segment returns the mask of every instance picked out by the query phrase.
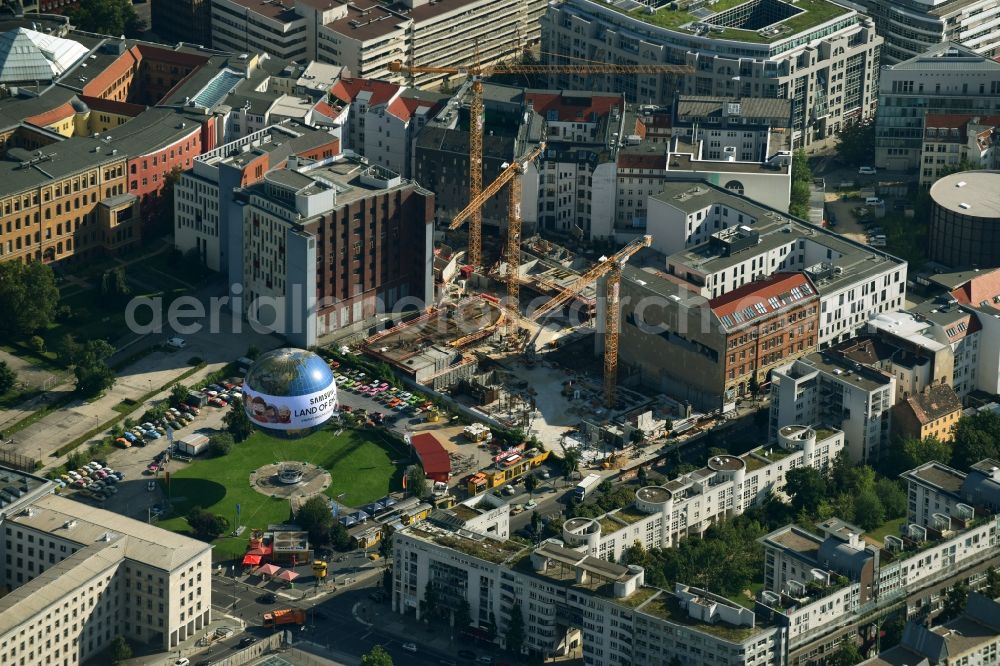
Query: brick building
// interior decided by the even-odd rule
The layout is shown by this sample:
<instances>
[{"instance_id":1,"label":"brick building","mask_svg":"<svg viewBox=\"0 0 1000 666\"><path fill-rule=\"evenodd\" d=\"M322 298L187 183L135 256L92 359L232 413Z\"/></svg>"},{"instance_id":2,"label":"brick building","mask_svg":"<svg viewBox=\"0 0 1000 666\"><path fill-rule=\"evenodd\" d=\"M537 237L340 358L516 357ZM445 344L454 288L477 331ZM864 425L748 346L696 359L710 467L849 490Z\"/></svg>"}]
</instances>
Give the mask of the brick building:
<instances>
[{"instance_id":1,"label":"brick building","mask_svg":"<svg viewBox=\"0 0 1000 666\"><path fill-rule=\"evenodd\" d=\"M299 158L289 158L286 168L269 171L261 182L248 189L243 209L242 276L229 275L231 280L242 282L246 290L242 309L249 320L272 325L296 346L315 346L319 337L335 330L364 323L382 309L390 310L409 297L418 308L432 301L433 287L431 275L434 194L379 166L364 167L360 161L345 158L319 167ZM258 309L265 301L277 304L271 313Z\"/></svg>"}]
</instances>

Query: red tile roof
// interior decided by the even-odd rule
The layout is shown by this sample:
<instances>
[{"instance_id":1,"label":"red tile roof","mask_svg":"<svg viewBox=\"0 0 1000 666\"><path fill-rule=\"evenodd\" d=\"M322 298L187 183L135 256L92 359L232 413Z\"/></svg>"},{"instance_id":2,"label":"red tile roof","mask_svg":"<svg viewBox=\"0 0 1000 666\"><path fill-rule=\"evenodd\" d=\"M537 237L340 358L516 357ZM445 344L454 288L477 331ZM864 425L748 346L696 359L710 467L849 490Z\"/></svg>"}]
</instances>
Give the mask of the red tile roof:
<instances>
[{"instance_id":1,"label":"red tile roof","mask_svg":"<svg viewBox=\"0 0 1000 666\"><path fill-rule=\"evenodd\" d=\"M619 154L617 162L619 168L659 169L665 172L667 167L667 159L666 155L662 153L646 154L640 154L623 152Z\"/></svg>"},{"instance_id":2,"label":"red tile roof","mask_svg":"<svg viewBox=\"0 0 1000 666\"><path fill-rule=\"evenodd\" d=\"M411 436L411 445L416 453L427 477L436 481L447 481L451 473L451 461L447 452L435 436L429 432Z\"/></svg>"},{"instance_id":3,"label":"red tile roof","mask_svg":"<svg viewBox=\"0 0 1000 666\"><path fill-rule=\"evenodd\" d=\"M1000 269L995 269L977 275L952 291L951 294L958 302L978 307L985 301L987 306L1000 309L1000 302L994 299L1000 298Z\"/></svg>"},{"instance_id":4,"label":"red tile roof","mask_svg":"<svg viewBox=\"0 0 1000 666\"><path fill-rule=\"evenodd\" d=\"M598 119L608 115L613 107L623 107L623 98L619 95L589 95L569 93L526 92L525 96L527 101L532 103L534 110L549 120L549 111L557 111L555 120L562 122L594 122Z\"/></svg>"},{"instance_id":5,"label":"red tile roof","mask_svg":"<svg viewBox=\"0 0 1000 666\"><path fill-rule=\"evenodd\" d=\"M400 86L384 81L354 78L339 80L330 90L331 95L345 103L353 103L361 92L371 92L369 106L373 106L386 103L400 90Z\"/></svg>"},{"instance_id":6,"label":"red tile roof","mask_svg":"<svg viewBox=\"0 0 1000 666\"><path fill-rule=\"evenodd\" d=\"M25 118L25 121L38 127L46 127L63 120L75 114L75 111L69 102L67 102L59 106L31 117Z\"/></svg>"},{"instance_id":7,"label":"red tile roof","mask_svg":"<svg viewBox=\"0 0 1000 666\"><path fill-rule=\"evenodd\" d=\"M324 116L331 119L336 119L340 113L325 101L320 101L314 106L315 111Z\"/></svg>"},{"instance_id":8,"label":"red tile roof","mask_svg":"<svg viewBox=\"0 0 1000 666\"><path fill-rule=\"evenodd\" d=\"M765 280L753 282L711 300L708 305L727 328L736 328L755 319L772 314L776 311L800 301L811 298L816 298L816 290L807 276L802 273L778 273Z\"/></svg>"},{"instance_id":9,"label":"red tile roof","mask_svg":"<svg viewBox=\"0 0 1000 666\"><path fill-rule=\"evenodd\" d=\"M399 96L387 107L387 111L394 116L405 122L409 120L416 111L421 108L432 108L437 105L430 101Z\"/></svg>"}]
</instances>

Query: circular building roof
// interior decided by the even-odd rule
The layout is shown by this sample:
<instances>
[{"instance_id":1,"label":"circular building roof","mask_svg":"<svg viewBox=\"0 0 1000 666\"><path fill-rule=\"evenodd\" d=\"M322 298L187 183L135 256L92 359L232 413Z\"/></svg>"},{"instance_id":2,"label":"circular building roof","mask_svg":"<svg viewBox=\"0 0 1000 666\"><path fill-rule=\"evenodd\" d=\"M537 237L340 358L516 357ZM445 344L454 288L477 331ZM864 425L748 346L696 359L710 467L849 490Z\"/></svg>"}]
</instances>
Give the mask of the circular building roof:
<instances>
[{"instance_id":1,"label":"circular building roof","mask_svg":"<svg viewBox=\"0 0 1000 666\"><path fill-rule=\"evenodd\" d=\"M290 348L282 348L264 354L250 367L244 381L252 390L272 396L298 396L312 394L325 390L335 383L333 374L325 360L316 354L306 350Z\"/></svg>"},{"instance_id":2,"label":"circular building roof","mask_svg":"<svg viewBox=\"0 0 1000 666\"><path fill-rule=\"evenodd\" d=\"M930 189L930 194L934 202L941 207L968 217L993 218L1000 218L1000 199L997 195L1000 190L1000 171L965 171L948 175L936 181Z\"/></svg>"}]
</instances>

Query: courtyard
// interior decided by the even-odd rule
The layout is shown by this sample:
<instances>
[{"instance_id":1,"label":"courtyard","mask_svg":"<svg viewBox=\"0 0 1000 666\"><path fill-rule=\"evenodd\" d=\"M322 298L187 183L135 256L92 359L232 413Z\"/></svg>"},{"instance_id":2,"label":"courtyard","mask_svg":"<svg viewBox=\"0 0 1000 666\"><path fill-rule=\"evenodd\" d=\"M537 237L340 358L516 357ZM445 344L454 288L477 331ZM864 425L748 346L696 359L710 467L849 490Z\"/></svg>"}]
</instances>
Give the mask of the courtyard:
<instances>
[{"instance_id":1,"label":"courtyard","mask_svg":"<svg viewBox=\"0 0 1000 666\"><path fill-rule=\"evenodd\" d=\"M283 522L290 518L289 494L267 495L251 485L251 477L261 468L281 462L306 463L329 472L331 483L321 492L347 506L360 506L400 489L408 454L403 445L384 433L364 430L339 430L323 429L300 439L282 439L258 430L247 441L236 445L228 455L196 461L169 475L169 483L163 476L158 481L173 507L172 517L159 521L158 526L177 532L188 532L185 515L196 506L225 517L235 528L237 504L240 508L239 524L247 528L239 537L223 534L215 542L215 560L224 560L239 556L244 552L249 530Z\"/></svg>"}]
</instances>

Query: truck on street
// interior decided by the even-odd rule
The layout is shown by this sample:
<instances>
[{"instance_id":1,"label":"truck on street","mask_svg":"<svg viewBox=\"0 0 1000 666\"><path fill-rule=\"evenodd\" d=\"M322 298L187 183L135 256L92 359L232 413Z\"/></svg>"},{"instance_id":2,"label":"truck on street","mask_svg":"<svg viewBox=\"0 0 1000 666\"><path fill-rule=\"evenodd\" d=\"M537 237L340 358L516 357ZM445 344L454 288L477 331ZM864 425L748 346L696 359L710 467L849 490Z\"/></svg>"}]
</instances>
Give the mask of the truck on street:
<instances>
[{"instance_id":1,"label":"truck on street","mask_svg":"<svg viewBox=\"0 0 1000 666\"><path fill-rule=\"evenodd\" d=\"M583 501L592 490L596 489L601 482L601 476L598 474L590 474L580 481L573 490L573 496L576 501Z\"/></svg>"}]
</instances>

